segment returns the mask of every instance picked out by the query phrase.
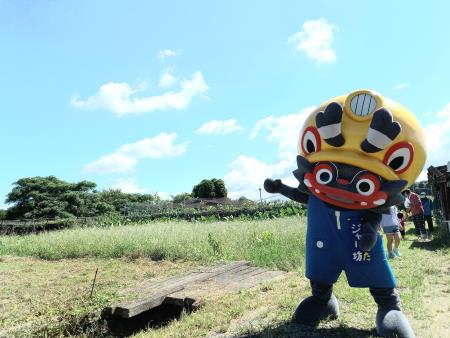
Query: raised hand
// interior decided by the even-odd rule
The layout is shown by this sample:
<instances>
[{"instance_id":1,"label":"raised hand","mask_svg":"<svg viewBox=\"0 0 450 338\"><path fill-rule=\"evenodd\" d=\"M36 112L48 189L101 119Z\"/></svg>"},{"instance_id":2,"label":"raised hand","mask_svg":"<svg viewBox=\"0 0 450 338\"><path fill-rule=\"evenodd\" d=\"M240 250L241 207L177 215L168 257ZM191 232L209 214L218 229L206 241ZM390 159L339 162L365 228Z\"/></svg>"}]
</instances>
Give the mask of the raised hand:
<instances>
[{"instance_id":1,"label":"raised hand","mask_svg":"<svg viewBox=\"0 0 450 338\"><path fill-rule=\"evenodd\" d=\"M269 178L264 181L264 188L267 192L272 193L279 193L281 189L282 185L282 183L280 179L273 180Z\"/></svg>"},{"instance_id":2,"label":"raised hand","mask_svg":"<svg viewBox=\"0 0 450 338\"><path fill-rule=\"evenodd\" d=\"M298 188L294 188L286 185L279 179L274 180L270 179L266 179L264 182L264 188L267 192L272 193L277 193L281 194L290 199L296 201L300 203L307 203L308 195L305 193L301 192Z\"/></svg>"}]
</instances>

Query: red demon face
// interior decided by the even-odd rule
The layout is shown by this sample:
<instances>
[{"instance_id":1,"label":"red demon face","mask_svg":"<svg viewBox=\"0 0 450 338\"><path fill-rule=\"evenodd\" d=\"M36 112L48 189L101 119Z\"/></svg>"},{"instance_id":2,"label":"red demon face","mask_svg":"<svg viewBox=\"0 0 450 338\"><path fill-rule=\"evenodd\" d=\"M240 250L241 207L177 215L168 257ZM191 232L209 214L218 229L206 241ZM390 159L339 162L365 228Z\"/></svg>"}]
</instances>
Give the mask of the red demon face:
<instances>
[{"instance_id":1,"label":"red demon face","mask_svg":"<svg viewBox=\"0 0 450 338\"><path fill-rule=\"evenodd\" d=\"M345 169L343 165L330 163L318 163L315 167L313 171L305 174L303 183L311 192L315 196L327 203L348 209L367 209L381 206L386 203L388 196L386 192L380 191L381 183L379 177L364 170L360 170L351 178L347 175L338 177L339 173L338 168Z\"/></svg>"}]
</instances>

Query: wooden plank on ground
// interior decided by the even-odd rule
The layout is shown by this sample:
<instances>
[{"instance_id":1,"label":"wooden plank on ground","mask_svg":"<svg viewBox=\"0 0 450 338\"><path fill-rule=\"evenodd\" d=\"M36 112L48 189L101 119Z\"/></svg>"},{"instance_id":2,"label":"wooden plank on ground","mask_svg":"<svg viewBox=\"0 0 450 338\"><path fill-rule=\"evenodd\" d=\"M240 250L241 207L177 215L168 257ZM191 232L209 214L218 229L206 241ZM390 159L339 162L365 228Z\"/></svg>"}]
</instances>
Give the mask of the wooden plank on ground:
<instances>
[{"instance_id":1,"label":"wooden plank on ground","mask_svg":"<svg viewBox=\"0 0 450 338\"><path fill-rule=\"evenodd\" d=\"M241 281L236 285L237 291L243 288L250 288L259 284L264 283L262 282L272 281L281 276L285 275L286 273L282 271L265 271L265 272L258 274L256 274L246 279ZM232 285L229 286L232 287Z\"/></svg>"},{"instance_id":2,"label":"wooden plank on ground","mask_svg":"<svg viewBox=\"0 0 450 338\"><path fill-rule=\"evenodd\" d=\"M168 285L172 286L182 284L190 283L197 280L201 280L209 278L217 274L232 270L236 268L249 266L249 261L235 261L228 263L224 263L213 266L199 267L179 275L174 276L167 278L145 282L136 287L126 289L120 292L119 295L124 295L137 292L138 296L147 295L157 291L161 288L167 287Z\"/></svg>"},{"instance_id":3,"label":"wooden plank on ground","mask_svg":"<svg viewBox=\"0 0 450 338\"><path fill-rule=\"evenodd\" d=\"M104 314L116 315L125 318L130 318L162 304L164 300L168 295L184 289L187 285L199 283L210 278L241 266L245 266L250 263L246 261L239 261L226 264L222 264L215 266L196 269L194 272L189 272L181 276L177 276L166 279L150 285L139 293L146 293L145 297L142 297L136 301L130 301L104 309Z\"/></svg>"},{"instance_id":4,"label":"wooden plank on ground","mask_svg":"<svg viewBox=\"0 0 450 338\"><path fill-rule=\"evenodd\" d=\"M181 290L183 289L183 286L176 286L160 290L160 291L148 297L141 299L137 301L120 304L114 307L114 311L113 314L119 316L123 318L130 318L149 310L162 304L167 295Z\"/></svg>"},{"instance_id":5,"label":"wooden plank on ground","mask_svg":"<svg viewBox=\"0 0 450 338\"><path fill-rule=\"evenodd\" d=\"M150 281L142 284L134 288L130 288L125 291L121 292L121 294L128 294L134 292L140 297L156 292L161 288L170 285L175 285L191 283L197 280L202 280L235 268L238 268L242 266L248 266L250 262L246 261L237 261L232 263L224 264L220 264L215 266L209 267L199 267L195 269L182 274L168 278L154 281Z\"/></svg>"},{"instance_id":6,"label":"wooden plank on ground","mask_svg":"<svg viewBox=\"0 0 450 338\"><path fill-rule=\"evenodd\" d=\"M124 318L130 318L163 304L172 304L180 306L189 306L196 307L201 303L201 299L213 293L235 292L243 288L247 288L255 286L263 282L272 280L286 274L284 271L270 271L263 268L250 266L249 262L245 261L239 261L221 264L211 267L201 267L183 274L161 280L150 282L140 286L140 297L136 300L126 302L103 309L105 314L114 315Z\"/></svg>"}]
</instances>

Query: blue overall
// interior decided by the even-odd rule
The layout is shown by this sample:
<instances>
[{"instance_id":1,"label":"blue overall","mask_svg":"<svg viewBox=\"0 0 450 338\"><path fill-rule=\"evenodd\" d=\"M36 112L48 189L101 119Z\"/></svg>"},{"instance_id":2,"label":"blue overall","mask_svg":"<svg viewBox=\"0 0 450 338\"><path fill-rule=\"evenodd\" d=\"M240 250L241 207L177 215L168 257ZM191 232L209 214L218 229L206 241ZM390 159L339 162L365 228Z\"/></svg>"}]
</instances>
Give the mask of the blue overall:
<instances>
[{"instance_id":1,"label":"blue overall","mask_svg":"<svg viewBox=\"0 0 450 338\"><path fill-rule=\"evenodd\" d=\"M392 288L396 287L396 281L386 257L381 236L377 233L377 241L372 251L366 252L359 249L357 244L361 234L365 211L339 211L330 207L315 196L308 196L308 216L306 246L306 277L313 281L328 284L334 284L344 269L349 285L353 287Z\"/></svg>"}]
</instances>

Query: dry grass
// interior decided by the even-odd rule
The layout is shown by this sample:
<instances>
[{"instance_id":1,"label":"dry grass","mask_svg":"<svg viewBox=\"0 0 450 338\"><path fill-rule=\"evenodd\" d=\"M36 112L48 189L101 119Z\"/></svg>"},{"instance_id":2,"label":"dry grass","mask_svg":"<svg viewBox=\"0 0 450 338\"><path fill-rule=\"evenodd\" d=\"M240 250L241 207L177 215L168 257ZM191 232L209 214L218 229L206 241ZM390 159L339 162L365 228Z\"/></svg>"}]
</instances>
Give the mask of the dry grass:
<instances>
[{"instance_id":1,"label":"dry grass","mask_svg":"<svg viewBox=\"0 0 450 338\"><path fill-rule=\"evenodd\" d=\"M24 333L31 332L43 324L57 327L63 325L70 325L69 321L96 312L104 306L122 298L118 293L121 289L133 286L137 283L146 280L175 274L192 268L193 264L189 262L172 262L168 261L156 262L146 259L82 259L47 261L33 258L2 256L0 266L0 283L2 292L0 294L0 336L16 331ZM89 297L96 268L99 268L93 298Z\"/></svg>"},{"instance_id":2,"label":"dry grass","mask_svg":"<svg viewBox=\"0 0 450 338\"><path fill-rule=\"evenodd\" d=\"M292 274L286 279L257 287L251 290L245 290L237 294L216 296L208 298L204 307L196 313L188 315L164 328L142 332L137 337L213 337L217 338L234 337L376 337L375 324L376 306L368 290L349 287L343 273L334 289L340 304L341 315L338 320L321 322L317 327L291 324L290 319L300 300L310 295L309 282L301 272ZM450 311L450 258L447 250L430 250L414 245L412 241L404 241L403 246L403 257L391 263L398 280L403 310L411 322L417 337L447 338L449 331L448 315Z\"/></svg>"},{"instance_id":3,"label":"dry grass","mask_svg":"<svg viewBox=\"0 0 450 338\"><path fill-rule=\"evenodd\" d=\"M341 317L335 321L321 323L316 327L290 325L290 318L299 301L310 294L309 283L303 276L303 246L299 247L294 259L289 256L298 240L290 237L304 235L304 229L295 217L281 220L262 222L258 224L241 222L212 224L209 228L198 225L198 233L189 236L202 236L211 233L221 246L222 253L214 255L206 238L200 241L201 251L212 255L208 261L213 262L231 256L235 259L251 259L254 265L277 265L284 260L291 263L281 265L292 272L286 279L233 294L213 294L206 298L203 308L164 327L140 332L138 337L217 337L248 336L276 337L309 336L323 337L340 336L373 337L376 307L367 289L349 288L343 274L334 288L341 307ZM182 261L152 261L147 258L79 258L48 261L30 257L0 256L0 334L10 336L14 327L20 336L68 335L97 337L109 335L108 331L98 322L98 310L121 299L119 290L137 285L143 281L181 272L194 267L197 263L186 259ZM398 280L403 309L413 326L418 337L448 337L449 327L447 318L450 311L450 260L449 249L439 240L428 243L416 243L412 241L413 234L409 233L401 248L403 256L391 263ZM94 273L98 266L99 272L94 298L88 298ZM50 237L30 238L35 243L50 243ZM184 229L177 232L171 224L172 233L186 234L188 230ZM169 238L170 245L177 246L177 238ZM26 247L25 237L21 240L20 247ZM140 233L148 231L141 228L135 228ZM58 233L53 233L51 239L57 239ZM36 330L43 323L46 329ZM67 238L69 234L62 232L61 236Z\"/></svg>"},{"instance_id":4,"label":"dry grass","mask_svg":"<svg viewBox=\"0 0 450 338\"><path fill-rule=\"evenodd\" d=\"M143 257L155 260L176 260L198 261L204 263L220 260L249 260L258 265L288 270L294 269L303 263L306 226L305 217L287 217L270 220L255 221L211 222L157 222L144 225L132 225L104 228L71 229L25 236L0 236L0 255L30 256L51 260L71 258L96 257L100 258Z\"/></svg>"}]
</instances>

